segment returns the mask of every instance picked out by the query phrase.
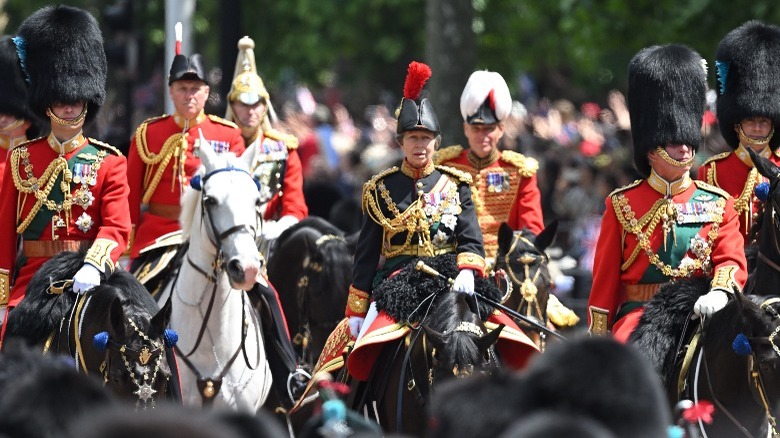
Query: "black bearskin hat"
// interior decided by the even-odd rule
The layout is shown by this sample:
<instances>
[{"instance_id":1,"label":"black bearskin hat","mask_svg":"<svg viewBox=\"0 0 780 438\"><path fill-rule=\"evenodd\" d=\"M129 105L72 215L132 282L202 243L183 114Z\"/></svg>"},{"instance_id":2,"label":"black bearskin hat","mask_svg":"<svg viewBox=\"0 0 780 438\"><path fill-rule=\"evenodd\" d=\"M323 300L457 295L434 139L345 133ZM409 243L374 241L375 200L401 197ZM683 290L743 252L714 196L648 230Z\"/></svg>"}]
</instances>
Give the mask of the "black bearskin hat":
<instances>
[{"instance_id":1,"label":"black bearskin hat","mask_svg":"<svg viewBox=\"0 0 780 438\"><path fill-rule=\"evenodd\" d=\"M105 99L105 87L107 72L107 65L102 35L97 22L91 14L84 10L74 7L58 5L41 8L25 20L19 27L16 42L22 67L29 81L28 102L33 114L46 119L46 109L56 102L69 103L84 101L87 107L86 121L94 118Z\"/></svg>"},{"instance_id":2,"label":"black bearskin hat","mask_svg":"<svg viewBox=\"0 0 780 438\"><path fill-rule=\"evenodd\" d=\"M780 27L754 20L747 22L728 33L719 44L716 56L716 63L719 86L717 104L717 114L722 135L732 149L736 149L740 142L739 137L734 128L742 120L750 117L761 116L769 118L772 122L776 132L769 142L771 150L776 150L780 144L780 98L780 79L777 75L780 68Z\"/></svg>"},{"instance_id":3,"label":"black bearskin hat","mask_svg":"<svg viewBox=\"0 0 780 438\"><path fill-rule=\"evenodd\" d=\"M169 86L178 80L190 80L201 81L208 84L202 58L200 54L193 54L188 58L181 54L177 54L174 58L170 70L168 82Z\"/></svg>"},{"instance_id":4,"label":"black bearskin hat","mask_svg":"<svg viewBox=\"0 0 780 438\"><path fill-rule=\"evenodd\" d=\"M31 120L32 119L26 99L27 97L27 91L24 76L22 72L15 44L9 36L0 37L0 97L0 113L5 114L12 115L18 119L22 119Z\"/></svg>"},{"instance_id":5,"label":"black bearskin hat","mask_svg":"<svg viewBox=\"0 0 780 438\"><path fill-rule=\"evenodd\" d=\"M647 47L638 52L631 61L629 67L628 105L634 149L634 161L639 172L646 177L650 175L650 165L646 155L656 148L668 144L687 144L697 151L701 141L701 128L706 102L706 63L699 54L687 46L679 44Z\"/></svg>"},{"instance_id":6,"label":"black bearskin hat","mask_svg":"<svg viewBox=\"0 0 780 438\"><path fill-rule=\"evenodd\" d=\"M429 66L423 63L413 61L409 65L407 75L404 86L404 97L397 111L397 134L402 134L407 131L418 130L428 130L438 135L440 130L438 119L430 102L427 98L419 98L425 83L431 77L431 70Z\"/></svg>"}]
</instances>

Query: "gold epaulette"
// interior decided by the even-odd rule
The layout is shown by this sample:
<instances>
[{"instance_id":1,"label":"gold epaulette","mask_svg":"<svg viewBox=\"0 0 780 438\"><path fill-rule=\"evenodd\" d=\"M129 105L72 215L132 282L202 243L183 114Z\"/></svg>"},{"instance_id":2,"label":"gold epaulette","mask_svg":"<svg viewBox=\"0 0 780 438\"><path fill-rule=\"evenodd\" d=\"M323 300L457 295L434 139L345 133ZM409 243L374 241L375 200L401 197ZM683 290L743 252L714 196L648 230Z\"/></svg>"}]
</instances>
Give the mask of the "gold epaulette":
<instances>
[{"instance_id":1,"label":"gold epaulette","mask_svg":"<svg viewBox=\"0 0 780 438\"><path fill-rule=\"evenodd\" d=\"M14 146L13 146L12 150L21 147L26 146L41 139L45 138L45 136L41 136L34 139L28 140L24 142L18 144Z\"/></svg>"},{"instance_id":2,"label":"gold epaulette","mask_svg":"<svg viewBox=\"0 0 780 438\"><path fill-rule=\"evenodd\" d=\"M237 125L234 123L225 119L215 115L209 114L208 116L211 121L218 123L237 129L239 129Z\"/></svg>"},{"instance_id":3,"label":"gold epaulette","mask_svg":"<svg viewBox=\"0 0 780 438\"><path fill-rule=\"evenodd\" d=\"M538 161L533 158L524 156L524 155L514 151L501 151L501 159L506 162L518 168L518 173L523 177L528 178L532 176L538 171L539 165Z\"/></svg>"},{"instance_id":4,"label":"gold epaulette","mask_svg":"<svg viewBox=\"0 0 780 438\"><path fill-rule=\"evenodd\" d=\"M270 129L262 133L266 137L276 141L281 141L285 143L286 147L290 150L294 150L298 148L299 144L298 139L293 135L285 133L275 129Z\"/></svg>"},{"instance_id":5,"label":"gold epaulette","mask_svg":"<svg viewBox=\"0 0 780 438\"><path fill-rule=\"evenodd\" d=\"M710 163L722 160L728 157L733 152L729 151L725 152L712 156L703 162L701 166L705 166L709 164Z\"/></svg>"},{"instance_id":6,"label":"gold epaulette","mask_svg":"<svg viewBox=\"0 0 780 438\"><path fill-rule=\"evenodd\" d=\"M645 180L641 179L638 179L629 184L622 187L616 189L609 194L608 197L611 198L616 195L623 192L635 187L642 183Z\"/></svg>"},{"instance_id":7,"label":"gold epaulette","mask_svg":"<svg viewBox=\"0 0 780 438\"><path fill-rule=\"evenodd\" d=\"M105 149L114 154L119 156L123 156L122 152L118 149L117 148L106 143L95 139L90 137L88 137L88 141L92 144L99 147L103 149Z\"/></svg>"},{"instance_id":8,"label":"gold epaulette","mask_svg":"<svg viewBox=\"0 0 780 438\"><path fill-rule=\"evenodd\" d=\"M166 114L165 114L158 116L149 118L143 121L139 126L136 131L137 131L142 128L141 127L164 119L170 117L170 115Z\"/></svg>"},{"instance_id":9,"label":"gold epaulette","mask_svg":"<svg viewBox=\"0 0 780 438\"><path fill-rule=\"evenodd\" d=\"M460 156L464 149L461 145L453 145L439 150L434 154L433 158L434 164L439 165L456 157Z\"/></svg>"},{"instance_id":10,"label":"gold epaulette","mask_svg":"<svg viewBox=\"0 0 780 438\"><path fill-rule=\"evenodd\" d=\"M729 193L722 189L713 185L707 183L703 181L698 180L694 180L694 182L698 188L712 193L720 196L726 199L730 198L731 196Z\"/></svg>"},{"instance_id":11,"label":"gold epaulette","mask_svg":"<svg viewBox=\"0 0 780 438\"><path fill-rule=\"evenodd\" d=\"M459 181L464 183L471 184L473 180L470 174L464 171L462 171L452 167L440 165L437 165L436 168L446 174L456 177Z\"/></svg>"},{"instance_id":12,"label":"gold epaulette","mask_svg":"<svg viewBox=\"0 0 780 438\"><path fill-rule=\"evenodd\" d=\"M386 176L394 173L400 170L399 166L394 166L383 171L375 175L363 185L362 196L362 209L365 213L368 200L372 196L371 193L376 189L376 185L378 181Z\"/></svg>"}]
</instances>

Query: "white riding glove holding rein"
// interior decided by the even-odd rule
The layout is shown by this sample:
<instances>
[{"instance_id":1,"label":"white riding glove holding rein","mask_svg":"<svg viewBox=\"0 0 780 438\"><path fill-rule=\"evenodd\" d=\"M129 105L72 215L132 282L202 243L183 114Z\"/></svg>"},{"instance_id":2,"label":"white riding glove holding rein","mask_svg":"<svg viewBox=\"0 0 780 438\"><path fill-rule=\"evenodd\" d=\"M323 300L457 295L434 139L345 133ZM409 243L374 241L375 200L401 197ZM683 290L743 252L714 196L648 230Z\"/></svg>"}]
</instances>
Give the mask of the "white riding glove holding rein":
<instances>
[{"instance_id":1,"label":"white riding glove holding rein","mask_svg":"<svg viewBox=\"0 0 780 438\"><path fill-rule=\"evenodd\" d=\"M365 318L357 316L350 316L348 319L349 326L351 335L356 339L360 333L360 330L365 320Z\"/></svg>"},{"instance_id":2,"label":"white riding glove holding rein","mask_svg":"<svg viewBox=\"0 0 780 438\"><path fill-rule=\"evenodd\" d=\"M462 269L459 273L454 282L451 289L456 292L461 292L473 295L475 291L474 282L474 274L473 270L469 269Z\"/></svg>"},{"instance_id":3,"label":"white riding glove holding rein","mask_svg":"<svg viewBox=\"0 0 780 438\"><path fill-rule=\"evenodd\" d=\"M74 276L73 279L74 283L72 288L74 293L82 294L95 287L100 284L100 271L91 264L84 264Z\"/></svg>"},{"instance_id":4,"label":"white riding glove holding rein","mask_svg":"<svg viewBox=\"0 0 780 438\"><path fill-rule=\"evenodd\" d=\"M282 217L277 221L264 221L262 227L262 236L267 240L272 240L278 238L282 233L284 231L293 225L299 222L298 217L287 215Z\"/></svg>"},{"instance_id":5,"label":"white riding glove holding rein","mask_svg":"<svg viewBox=\"0 0 780 438\"><path fill-rule=\"evenodd\" d=\"M706 294L698 298L694 306L694 313L699 316L709 317L726 306L728 302L728 294L730 293L720 289L713 289Z\"/></svg>"}]
</instances>

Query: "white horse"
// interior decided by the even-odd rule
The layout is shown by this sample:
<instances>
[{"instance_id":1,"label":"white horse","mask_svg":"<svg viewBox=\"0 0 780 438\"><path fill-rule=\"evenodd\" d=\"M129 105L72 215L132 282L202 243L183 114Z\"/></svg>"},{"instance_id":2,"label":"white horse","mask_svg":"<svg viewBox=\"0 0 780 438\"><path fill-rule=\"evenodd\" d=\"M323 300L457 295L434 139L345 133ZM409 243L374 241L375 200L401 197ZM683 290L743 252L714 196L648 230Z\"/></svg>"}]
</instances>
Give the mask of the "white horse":
<instances>
[{"instance_id":1,"label":"white horse","mask_svg":"<svg viewBox=\"0 0 780 438\"><path fill-rule=\"evenodd\" d=\"M225 407L255 413L263 404L270 392L271 374L265 355L259 315L252 307L245 293L258 281L263 282L260 257L255 243L258 222L256 208L260 198L258 187L249 173L247 160L229 154L216 154L208 141L200 141L202 167L182 196L182 210L180 218L184 237L190 243L177 276L167 284L158 301L163 304L170 296L172 302L171 327L178 332L177 357L184 405Z\"/></svg>"}]
</instances>

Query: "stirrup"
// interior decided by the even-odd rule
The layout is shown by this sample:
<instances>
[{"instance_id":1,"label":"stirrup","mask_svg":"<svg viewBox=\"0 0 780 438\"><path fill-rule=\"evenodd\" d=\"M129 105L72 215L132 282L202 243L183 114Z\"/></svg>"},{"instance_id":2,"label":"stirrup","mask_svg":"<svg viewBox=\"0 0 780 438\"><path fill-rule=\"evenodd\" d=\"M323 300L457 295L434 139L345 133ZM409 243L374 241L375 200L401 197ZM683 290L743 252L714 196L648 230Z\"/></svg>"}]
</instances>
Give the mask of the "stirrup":
<instances>
[{"instance_id":1,"label":"stirrup","mask_svg":"<svg viewBox=\"0 0 780 438\"><path fill-rule=\"evenodd\" d=\"M294 405L297 401L293 394L292 382L295 377L300 375L305 377L307 382L311 380L311 376L308 372L301 368L295 368L297 369L290 373L287 379L286 387L289 399L290 399Z\"/></svg>"}]
</instances>

